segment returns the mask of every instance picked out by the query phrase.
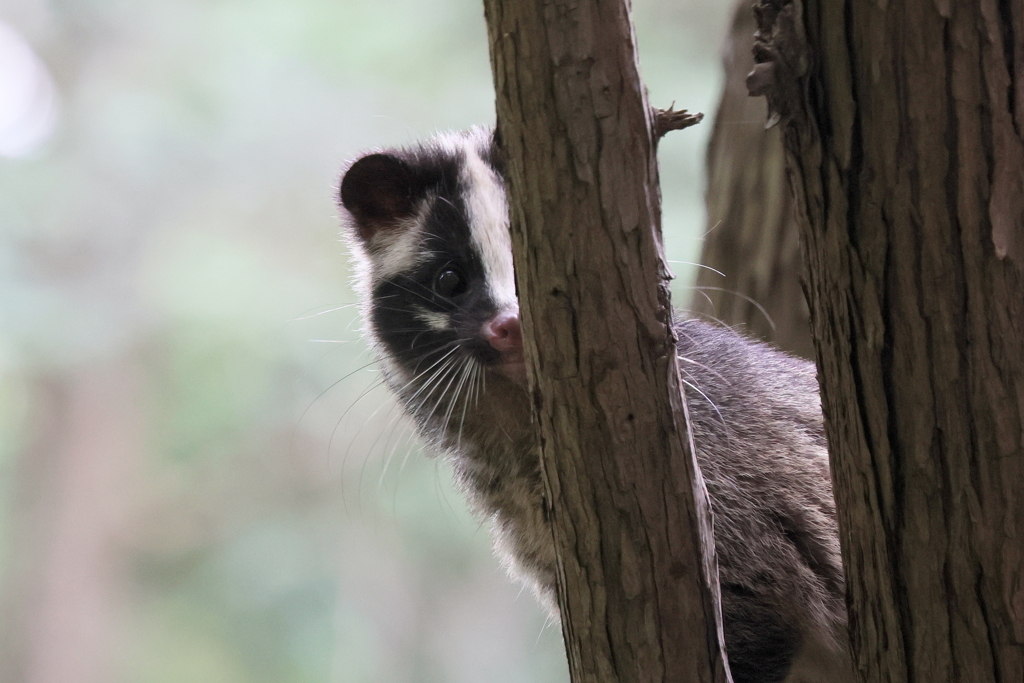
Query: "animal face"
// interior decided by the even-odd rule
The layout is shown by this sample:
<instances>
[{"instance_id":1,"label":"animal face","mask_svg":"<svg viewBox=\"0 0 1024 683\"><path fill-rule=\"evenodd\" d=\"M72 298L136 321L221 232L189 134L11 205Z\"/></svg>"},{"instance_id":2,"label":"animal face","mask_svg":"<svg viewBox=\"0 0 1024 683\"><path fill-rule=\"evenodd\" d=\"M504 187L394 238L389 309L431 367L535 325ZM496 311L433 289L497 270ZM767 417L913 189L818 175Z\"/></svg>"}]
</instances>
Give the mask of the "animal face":
<instances>
[{"instance_id":1,"label":"animal face","mask_svg":"<svg viewBox=\"0 0 1024 683\"><path fill-rule=\"evenodd\" d=\"M525 377L504 185L497 165L490 131L478 130L441 136L424 145L366 155L353 163L342 178L340 197L357 257L366 318L392 384L412 409L452 410L455 404L481 392L488 372L521 382Z\"/></svg>"}]
</instances>

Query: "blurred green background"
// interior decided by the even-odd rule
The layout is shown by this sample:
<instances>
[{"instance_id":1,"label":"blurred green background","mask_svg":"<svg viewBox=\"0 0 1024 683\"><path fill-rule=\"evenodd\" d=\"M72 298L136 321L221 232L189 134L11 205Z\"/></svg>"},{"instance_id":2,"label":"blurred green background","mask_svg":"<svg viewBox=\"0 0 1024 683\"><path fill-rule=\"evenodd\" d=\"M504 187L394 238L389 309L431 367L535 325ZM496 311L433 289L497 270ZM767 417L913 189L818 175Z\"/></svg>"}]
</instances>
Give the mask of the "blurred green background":
<instances>
[{"instance_id":1,"label":"blurred green background","mask_svg":"<svg viewBox=\"0 0 1024 683\"><path fill-rule=\"evenodd\" d=\"M469 517L442 464L427 459L381 387L361 338L333 201L338 168L362 148L408 142L439 130L493 122L493 99L481 5L467 0L0 0L0 680L9 683L314 683L494 683L567 681L559 631L548 625L530 595L508 582L490 551L487 531ZM709 0L638 0L634 8L643 66L654 104L712 112L720 83L719 50L731 3ZM666 236L673 259L695 261L704 224L702 166L708 123L665 139L661 152ZM685 304L689 291L680 283L675 301Z\"/></svg>"}]
</instances>

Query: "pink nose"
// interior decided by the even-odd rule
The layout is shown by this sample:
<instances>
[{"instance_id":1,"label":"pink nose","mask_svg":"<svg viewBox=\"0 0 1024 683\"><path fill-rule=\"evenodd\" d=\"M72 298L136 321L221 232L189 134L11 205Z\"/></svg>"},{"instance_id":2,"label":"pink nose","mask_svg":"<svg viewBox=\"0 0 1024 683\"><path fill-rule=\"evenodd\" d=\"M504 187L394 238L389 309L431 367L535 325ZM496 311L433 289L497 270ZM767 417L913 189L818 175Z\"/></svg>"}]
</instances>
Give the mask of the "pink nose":
<instances>
[{"instance_id":1,"label":"pink nose","mask_svg":"<svg viewBox=\"0 0 1024 683\"><path fill-rule=\"evenodd\" d=\"M502 312L484 324L483 329L483 336L493 348L505 354L522 350L522 336L519 318L517 312Z\"/></svg>"}]
</instances>

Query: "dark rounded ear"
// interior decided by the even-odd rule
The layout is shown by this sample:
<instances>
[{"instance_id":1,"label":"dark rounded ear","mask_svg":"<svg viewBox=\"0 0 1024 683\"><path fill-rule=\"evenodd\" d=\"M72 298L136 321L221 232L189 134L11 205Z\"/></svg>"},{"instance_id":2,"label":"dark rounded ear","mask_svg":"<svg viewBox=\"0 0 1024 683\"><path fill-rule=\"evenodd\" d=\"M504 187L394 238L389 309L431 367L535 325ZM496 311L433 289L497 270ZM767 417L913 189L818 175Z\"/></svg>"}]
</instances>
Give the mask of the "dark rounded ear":
<instances>
[{"instance_id":1,"label":"dark rounded ear","mask_svg":"<svg viewBox=\"0 0 1024 683\"><path fill-rule=\"evenodd\" d=\"M361 238L365 241L371 240L378 230L393 227L401 220L413 214L420 190L416 174L406 162L390 154L378 153L368 155L356 161L345 174L341 182L340 195L341 203L354 217Z\"/></svg>"}]
</instances>

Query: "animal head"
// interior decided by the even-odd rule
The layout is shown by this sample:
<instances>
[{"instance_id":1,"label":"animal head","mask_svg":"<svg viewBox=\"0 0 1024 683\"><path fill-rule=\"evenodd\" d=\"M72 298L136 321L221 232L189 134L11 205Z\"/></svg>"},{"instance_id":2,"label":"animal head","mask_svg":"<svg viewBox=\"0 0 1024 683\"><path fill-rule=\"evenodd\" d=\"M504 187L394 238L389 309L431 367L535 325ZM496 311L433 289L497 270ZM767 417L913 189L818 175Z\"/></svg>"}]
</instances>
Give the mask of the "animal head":
<instances>
[{"instance_id":1,"label":"animal head","mask_svg":"<svg viewBox=\"0 0 1024 683\"><path fill-rule=\"evenodd\" d=\"M392 387L410 403L430 404L432 395L478 391L486 375L495 374L522 384L525 376L505 190L493 138L490 130L474 129L466 132L445 134L413 147L372 152L354 161L345 171L340 188L340 202L357 270L357 287L361 290L367 330L377 348Z\"/></svg>"}]
</instances>

